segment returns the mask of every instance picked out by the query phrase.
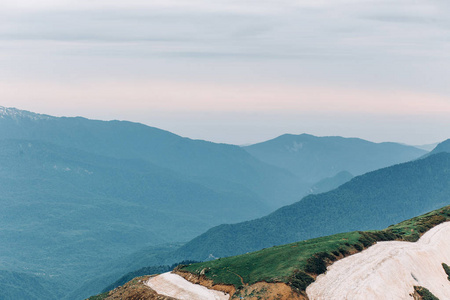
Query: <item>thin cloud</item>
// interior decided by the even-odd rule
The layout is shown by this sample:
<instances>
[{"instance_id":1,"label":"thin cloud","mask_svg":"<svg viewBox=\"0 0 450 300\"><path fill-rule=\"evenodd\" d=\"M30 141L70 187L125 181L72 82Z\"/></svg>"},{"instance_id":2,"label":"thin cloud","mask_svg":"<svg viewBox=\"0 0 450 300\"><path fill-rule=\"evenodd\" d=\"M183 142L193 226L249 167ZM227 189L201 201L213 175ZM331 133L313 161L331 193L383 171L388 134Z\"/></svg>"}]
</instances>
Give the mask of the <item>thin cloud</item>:
<instances>
[{"instance_id":1,"label":"thin cloud","mask_svg":"<svg viewBox=\"0 0 450 300\"><path fill-rule=\"evenodd\" d=\"M126 105L130 118L140 112L164 111L182 115L181 109L198 119L211 113L229 115L239 110L247 114L271 114L271 125L282 123L287 111L317 115L324 110L331 125L335 114L346 115L364 129L364 115L416 117L424 114L430 118L449 113L450 87L447 81L450 65L449 3L442 0L419 1L407 0L254 0L248 1L226 0L157 0L153 1L85 0L3 0L0 4L0 86L4 105L35 108L43 113L56 107L93 117L92 112L99 114L107 108L110 114L119 116ZM314 118L310 118L309 129L313 128ZM234 120L223 117L224 124Z\"/></svg>"},{"instance_id":2,"label":"thin cloud","mask_svg":"<svg viewBox=\"0 0 450 300\"><path fill-rule=\"evenodd\" d=\"M0 40L49 40L65 42L83 42L95 48L95 43L104 42L146 42L150 44L154 42L168 42L168 52L173 52L170 44L175 42L179 43L176 48L180 55L184 53L224 53L250 55L270 55L274 57L294 57L296 53L310 52L325 55L343 54L351 52L356 58L370 55L387 56L403 51L403 55L420 55L424 52L430 50L428 45L445 44L442 39L447 35L441 24L447 19L440 9L440 1L432 1L421 3L406 1L367 1L359 2L347 1L321 1L312 6L306 1L269 1L240 3L235 1L195 1L189 4L181 1L156 2L132 1L125 4L119 1L98 1L89 5L85 2L67 1L65 6L60 3L53 8L49 8L55 1L45 1L40 4L24 1L20 7L28 7L30 10L14 10L9 2L3 4L8 8L1 13ZM159 51L148 50L148 55L154 54L159 55ZM411 51L410 45L414 45L420 51ZM386 23L380 26L380 22Z\"/></svg>"}]
</instances>

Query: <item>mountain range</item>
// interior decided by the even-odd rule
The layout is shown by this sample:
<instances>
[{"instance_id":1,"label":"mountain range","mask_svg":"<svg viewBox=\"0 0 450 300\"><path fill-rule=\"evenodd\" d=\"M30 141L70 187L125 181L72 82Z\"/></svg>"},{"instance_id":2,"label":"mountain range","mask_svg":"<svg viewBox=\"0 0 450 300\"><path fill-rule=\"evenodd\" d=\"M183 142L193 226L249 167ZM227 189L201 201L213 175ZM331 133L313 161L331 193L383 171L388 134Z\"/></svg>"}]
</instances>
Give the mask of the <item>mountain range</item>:
<instances>
[{"instance_id":1,"label":"mountain range","mask_svg":"<svg viewBox=\"0 0 450 300\"><path fill-rule=\"evenodd\" d=\"M160 129L125 121L101 121L82 118L54 117L11 108L0 107L0 223L0 270L5 282L14 282L4 287L5 295L26 295L22 292L33 287L42 299L78 299L115 281L114 277L147 266L146 263L169 264L196 256L201 260L240 251L249 251L264 244L241 240L247 231L238 224L213 227L221 224L256 219L282 207L266 217L268 221L282 212L295 211L283 206L298 202L306 194L327 192L350 180L353 175L425 156L427 152L414 147L391 143L377 144L361 140L336 137L284 136L268 148L257 145L242 147L185 138ZM214 240L214 232L221 232L221 227L240 231L227 233L215 248L231 240L235 244L224 247L220 253L203 240ZM279 233L269 229L268 234L279 234L279 240L268 239L271 244L282 242L293 238L301 238L301 234ZM344 154L348 150L356 159L369 161L360 169ZM282 151L289 145L297 145L295 154L289 155ZM320 194L308 196L300 202L307 203L324 196ZM316 161L314 168L305 161ZM282 163L269 158L279 156ZM58 287L48 291L49 284ZM199 245L195 252L191 245ZM139 259L140 254L150 259ZM102 279L102 273L110 275ZM97 284L91 281L98 277ZM236 234L238 240L231 239Z\"/></svg>"},{"instance_id":2,"label":"mountain range","mask_svg":"<svg viewBox=\"0 0 450 300\"><path fill-rule=\"evenodd\" d=\"M10 108L3 108L0 112L0 139L10 139L35 140L50 143L55 145L119 159L143 160L169 170L212 189L230 191L250 197L258 197L272 208L282 206L286 200L292 202L307 189L307 185L301 183L294 175L287 171L264 163L253 157L240 147L226 144L220 144L199 140L184 138L169 132L142 124L123 121L105 121L91 120L79 117L73 118L60 118L28 112Z\"/></svg>"},{"instance_id":3,"label":"mountain range","mask_svg":"<svg viewBox=\"0 0 450 300\"><path fill-rule=\"evenodd\" d=\"M313 184L320 180L328 177L332 177L341 172L345 171L350 173L354 176L395 164L412 160L424 153L424 150L396 143L375 143L356 138L346 138L334 136L328 137L318 137L306 134L295 135L289 134L285 134L274 139L260 143L244 147L245 150L255 157L267 163L290 171L303 181Z\"/></svg>"}]
</instances>

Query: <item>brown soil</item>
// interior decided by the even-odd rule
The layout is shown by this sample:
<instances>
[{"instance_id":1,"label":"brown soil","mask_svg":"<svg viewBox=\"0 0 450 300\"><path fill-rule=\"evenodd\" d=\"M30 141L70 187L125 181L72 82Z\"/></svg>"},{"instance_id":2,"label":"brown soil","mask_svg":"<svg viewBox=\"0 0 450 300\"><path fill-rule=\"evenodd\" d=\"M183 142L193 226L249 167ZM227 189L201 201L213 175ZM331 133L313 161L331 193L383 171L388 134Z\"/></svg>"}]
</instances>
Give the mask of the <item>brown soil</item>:
<instances>
[{"instance_id":1,"label":"brown soil","mask_svg":"<svg viewBox=\"0 0 450 300\"><path fill-rule=\"evenodd\" d=\"M144 276L135 278L124 285L113 290L109 292L105 300L177 300L174 298L157 294L154 290L144 284L144 282L148 281L151 276Z\"/></svg>"},{"instance_id":2,"label":"brown soil","mask_svg":"<svg viewBox=\"0 0 450 300\"><path fill-rule=\"evenodd\" d=\"M213 280L208 279L203 275L196 275L191 273L178 270L175 270L172 272L178 275L195 284L199 284L208 288L209 289L211 289L224 292L233 295L236 291L235 287L232 285L218 284L214 284Z\"/></svg>"},{"instance_id":3,"label":"brown soil","mask_svg":"<svg viewBox=\"0 0 450 300\"><path fill-rule=\"evenodd\" d=\"M225 292L231 295L231 299L241 299L240 297L247 300L308 300L306 296L296 293L287 285L283 283L273 283L259 282L250 286L244 286L237 294L234 286L228 285L214 284L212 280L206 279L205 276L193 274L177 270L173 272L189 281L196 284L200 284L208 288ZM177 300L177 299L159 294L143 283L149 280L153 276L142 276L134 279L124 285L109 292L105 300Z\"/></svg>"},{"instance_id":4,"label":"brown soil","mask_svg":"<svg viewBox=\"0 0 450 300\"><path fill-rule=\"evenodd\" d=\"M241 299L240 297L247 300L306 300L309 299L305 296L297 293L292 290L287 284L283 283L273 283L259 282L250 286L246 286L232 297L231 299Z\"/></svg>"},{"instance_id":5,"label":"brown soil","mask_svg":"<svg viewBox=\"0 0 450 300\"><path fill-rule=\"evenodd\" d=\"M259 282L249 286L244 285L244 287L238 292L233 285L215 284L212 280L208 279L203 275L196 275L191 273L178 270L174 270L173 272L181 276L187 280L195 284L199 284L211 289L222 291L231 295L231 299L241 299L240 297L247 300L308 300L307 296L302 295L293 291L286 283L275 283Z\"/></svg>"},{"instance_id":6,"label":"brown soil","mask_svg":"<svg viewBox=\"0 0 450 300\"><path fill-rule=\"evenodd\" d=\"M414 293L409 295L412 296L413 300L423 300L423 297L420 295L419 295L417 291L414 291Z\"/></svg>"}]
</instances>

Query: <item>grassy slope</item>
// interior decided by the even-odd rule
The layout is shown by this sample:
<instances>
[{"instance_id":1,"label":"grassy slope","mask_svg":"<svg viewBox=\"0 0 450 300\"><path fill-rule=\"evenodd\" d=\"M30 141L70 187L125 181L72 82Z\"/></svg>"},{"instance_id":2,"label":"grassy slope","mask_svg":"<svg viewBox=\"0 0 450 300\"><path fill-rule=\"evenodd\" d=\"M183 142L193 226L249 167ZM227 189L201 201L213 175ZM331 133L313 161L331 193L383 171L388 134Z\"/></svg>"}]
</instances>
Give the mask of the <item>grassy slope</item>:
<instances>
[{"instance_id":1,"label":"grassy slope","mask_svg":"<svg viewBox=\"0 0 450 300\"><path fill-rule=\"evenodd\" d=\"M179 270L199 274L203 272L208 279L212 279L217 284L227 284L234 285L238 291L245 285L250 285L259 281L274 282L283 282L302 292L316 275L324 272L323 267L330 264L334 261L366 248L378 241L391 240L417 241L422 234L438 224L450 220L450 205L442 208L397 224L380 231L352 232L333 235L265 249L255 252L237 256L224 258L212 261L182 266Z\"/></svg>"},{"instance_id":2,"label":"grassy slope","mask_svg":"<svg viewBox=\"0 0 450 300\"><path fill-rule=\"evenodd\" d=\"M304 269L306 265L307 258L311 257L316 253L342 248L349 249L349 245L355 244L362 235L357 232L351 232L331 236L318 238L280 246L276 246L251 253L227 258L223 258L208 262L195 264L190 265L182 269L194 273L198 273L205 268L209 269L205 276L211 279L216 283L232 284L238 287L242 285L241 278L245 284L252 284L260 281L273 282L287 282L294 271Z\"/></svg>"}]
</instances>

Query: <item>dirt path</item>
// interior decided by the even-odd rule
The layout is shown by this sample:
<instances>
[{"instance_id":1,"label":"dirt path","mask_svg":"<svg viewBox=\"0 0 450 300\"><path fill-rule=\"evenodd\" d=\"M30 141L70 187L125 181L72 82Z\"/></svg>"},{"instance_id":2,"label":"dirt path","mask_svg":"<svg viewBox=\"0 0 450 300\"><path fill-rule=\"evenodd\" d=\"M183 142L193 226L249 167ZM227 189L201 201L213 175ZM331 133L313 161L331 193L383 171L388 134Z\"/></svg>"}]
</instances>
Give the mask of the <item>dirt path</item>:
<instances>
[{"instance_id":1,"label":"dirt path","mask_svg":"<svg viewBox=\"0 0 450 300\"><path fill-rule=\"evenodd\" d=\"M169 272L150 278L145 284L147 285L159 294L176 298L182 300L190 300L194 299L199 300L227 300L230 298L229 295L219 291L209 289L203 286L196 284L191 283L182 277L178 275Z\"/></svg>"},{"instance_id":2,"label":"dirt path","mask_svg":"<svg viewBox=\"0 0 450 300\"><path fill-rule=\"evenodd\" d=\"M428 289L436 296L441 299L450 299L450 284L441 264L445 263L450 264L450 221L437 226L424 234L418 242L414 243L393 241L389 242L380 242L361 252L338 261L329 267L326 273L319 276L315 282L308 287L306 291L308 296L311 300L336 299L412 299L411 295L414 291L414 286L422 286Z\"/></svg>"},{"instance_id":3,"label":"dirt path","mask_svg":"<svg viewBox=\"0 0 450 300\"><path fill-rule=\"evenodd\" d=\"M239 277L241 282L242 286L245 286L246 285L242 276L234 272L230 271L229 272Z\"/></svg>"}]
</instances>

